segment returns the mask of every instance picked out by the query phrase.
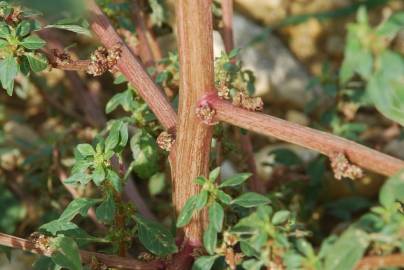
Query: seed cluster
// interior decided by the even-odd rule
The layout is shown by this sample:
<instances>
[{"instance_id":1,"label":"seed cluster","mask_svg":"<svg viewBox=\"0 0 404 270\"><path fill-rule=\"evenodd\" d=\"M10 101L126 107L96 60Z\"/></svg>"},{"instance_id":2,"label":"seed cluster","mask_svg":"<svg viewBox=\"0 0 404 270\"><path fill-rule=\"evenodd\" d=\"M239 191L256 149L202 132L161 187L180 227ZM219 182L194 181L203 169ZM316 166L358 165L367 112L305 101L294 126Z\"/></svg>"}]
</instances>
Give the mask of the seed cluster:
<instances>
[{"instance_id":1,"label":"seed cluster","mask_svg":"<svg viewBox=\"0 0 404 270\"><path fill-rule=\"evenodd\" d=\"M357 166L350 163L347 158L343 153L335 153L330 157L331 161L331 166L333 170L335 178L339 180L343 178L349 178L353 180L363 177L363 172L361 168Z\"/></svg>"},{"instance_id":2,"label":"seed cluster","mask_svg":"<svg viewBox=\"0 0 404 270\"><path fill-rule=\"evenodd\" d=\"M97 50L93 52L90 59L91 61L87 68L87 73L95 76L99 76L108 71L110 71L114 68L121 56L122 51L121 47L123 46L121 44L117 44L110 49L105 49L107 48L101 47L97 48Z\"/></svg>"},{"instance_id":3,"label":"seed cluster","mask_svg":"<svg viewBox=\"0 0 404 270\"><path fill-rule=\"evenodd\" d=\"M219 122L215 121L214 120L214 116L216 115L216 111L207 104L203 104L198 107L197 106L196 113L197 117L201 119L203 123L207 124L208 125L215 125Z\"/></svg>"},{"instance_id":4,"label":"seed cluster","mask_svg":"<svg viewBox=\"0 0 404 270\"><path fill-rule=\"evenodd\" d=\"M168 152L171 151L172 148L175 142L175 138L174 134L170 133L166 131L162 131L157 138L157 143L160 148Z\"/></svg>"},{"instance_id":5,"label":"seed cluster","mask_svg":"<svg viewBox=\"0 0 404 270\"><path fill-rule=\"evenodd\" d=\"M233 98L233 105L252 111L262 111L263 109L263 102L261 98L262 97L252 97L247 94L243 92L238 92Z\"/></svg>"},{"instance_id":6,"label":"seed cluster","mask_svg":"<svg viewBox=\"0 0 404 270\"><path fill-rule=\"evenodd\" d=\"M237 268L237 265L241 264L243 260L244 254L235 251L235 247L239 240L236 236L231 234L228 232L224 232L223 237L224 237L222 245L218 248L217 248L216 252L224 256L225 257L225 261L229 267L229 268L233 270Z\"/></svg>"},{"instance_id":7,"label":"seed cluster","mask_svg":"<svg viewBox=\"0 0 404 270\"><path fill-rule=\"evenodd\" d=\"M53 52L54 60L56 65L62 65L69 64L73 63L73 58L72 60L71 55L66 52L62 51L64 52L59 51L56 49L54 49Z\"/></svg>"},{"instance_id":8,"label":"seed cluster","mask_svg":"<svg viewBox=\"0 0 404 270\"><path fill-rule=\"evenodd\" d=\"M35 249L36 249L42 252L47 255L49 255L53 253L54 251L51 246L51 242L52 238L39 233L37 232L35 232L31 234L28 239L34 244Z\"/></svg>"},{"instance_id":9,"label":"seed cluster","mask_svg":"<svg viewBox=\"0 0 404 270\"><path fill-rule=\"evenodd\" d=\"M15 6L14 8L13 6L12 12L9 14L5 14L4 9L0 9L0 17L5 19L4 20L8 23L12 23L17 24L21 21L23 13L23 11L21 7L19 6Z\"/></svg>"}]
</instances>

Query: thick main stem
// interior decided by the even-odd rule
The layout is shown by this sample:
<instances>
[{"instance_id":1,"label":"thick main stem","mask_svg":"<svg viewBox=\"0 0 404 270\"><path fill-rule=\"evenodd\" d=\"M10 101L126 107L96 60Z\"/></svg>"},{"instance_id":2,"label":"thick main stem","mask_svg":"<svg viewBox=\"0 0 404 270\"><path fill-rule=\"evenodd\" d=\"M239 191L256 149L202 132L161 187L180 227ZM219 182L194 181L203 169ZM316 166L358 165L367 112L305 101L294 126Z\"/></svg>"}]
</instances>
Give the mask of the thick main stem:
<instances>
[{"instance_id":1,"label":"thick main stem","mask_svg":"<svg viewBox=\"0 0 404 270\"><path fill-rule=\"evenodd\" d=\"M234 106L228 102L219 99L214 92L204 98L216 111L216 119L260 134L268 136L274 137L287 142L299 145L306 148L314 150L331 157L338 153L346 155L350 162L361 167L380 174L388 176L393 175L404 168L404 161L382 153L362 145L337 136L293 123L271 116L260 113L253 112Z\"/></svg>"},{"instance_id":2,"label":"thick main stem","mask_svg":"<svg viewBox=\"0 0 404 270\"><path fill-rule=\"evenodd\" d=\"M212 134L212 128L202 123L196 116L196 106L199 99L210 91L214 90L212 18L211 6L212 0L177 0L177 14L178 36L180 67L180 87L179 104L176 147L176 173L173 185L173 201L178 213L189 197L199 192L199 186L193 182L196 177L202 175L207 176L209 169L209 159ZM199 212L185 229L185 238L195 245L200 245L205 221L204 214Z\"/></svg>"}]
</instances>

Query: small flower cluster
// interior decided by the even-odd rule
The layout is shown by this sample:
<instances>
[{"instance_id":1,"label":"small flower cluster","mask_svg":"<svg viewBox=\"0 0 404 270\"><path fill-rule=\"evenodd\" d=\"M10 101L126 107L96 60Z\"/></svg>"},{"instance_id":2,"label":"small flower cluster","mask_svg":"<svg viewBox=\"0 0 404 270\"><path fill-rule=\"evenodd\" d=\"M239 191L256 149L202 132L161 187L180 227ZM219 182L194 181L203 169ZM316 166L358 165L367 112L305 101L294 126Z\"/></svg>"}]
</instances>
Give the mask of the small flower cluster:
<instances>
[{"instance_id":1,"label":"small flower cluster","mask_svg":"<svg viewBox=\"0 0 404 270\"><path fill-rule=\"evenodd\" d=\"M166 131L164 131L160 133L160 134L157 138L157 143L160 148L168 152L171 151L172 148L175 142L175 138L174 134L170 133Z\"/></svg>"},{"instance_id":2,"label":"small flower cluster","mask_svg":"<svg viewBox=\"0 0 404 270\"><path fill-rule=\"evenodd\" d=\"M105 49L107 48L101 47L97 48L97 50L93 52L90 59L91 61L87 68L87 73L95 76L99 76L108 71L110 71L114 68L121 56L122 51L121 44L117 44L110 49Z\"/></svg>"},{"instance_id":3,"label":"small flower cluster","mask_svg":"<svg viewBox=\"0 0 404 270\"><path fill-rule=\"evenodd\" d=\"M333 170L335 178L339 180L343 178L349 178L353 180L363 177L363 172L361 168L357 166L350 163L347 158L343 153L335 153L330 157L331 161L331 166Z\"/></svg>"}]
</instances>

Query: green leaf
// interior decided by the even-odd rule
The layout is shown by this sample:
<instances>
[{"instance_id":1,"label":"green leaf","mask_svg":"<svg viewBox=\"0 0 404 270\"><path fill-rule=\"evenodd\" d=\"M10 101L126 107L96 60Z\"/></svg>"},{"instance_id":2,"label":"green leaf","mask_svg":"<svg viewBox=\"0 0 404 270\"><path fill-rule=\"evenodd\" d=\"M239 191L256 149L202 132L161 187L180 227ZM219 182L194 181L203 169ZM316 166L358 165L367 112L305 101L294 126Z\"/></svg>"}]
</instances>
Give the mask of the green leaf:
<instances>
[{"instance_id":1,"label":"green leaf","mask_svg":"<svg viewBox=\"0 0 404 270\"><path fill-rule=\"evenodd\" d=\"M393 207L396 201L397 202L404 203L404 173L402 172L401 172L389 178L383 186L380 191L379 196L379 200L381 205L388 209Z\"/></svg>"},{"instance_id":2,"label":"green leaf","mask_svg":"<svg viewBox=\"0 0 404 270\"><path fill-rule=\"evenodd\" d=\"M377 34L382 36L386 36L389 38L393 38L396 36L398 32L404 28L404 12L398 12L392 15L378 27L376 32Z\"/></svg>"},{"instance_id":3,"label":"green leaf","mask_svg":"<svg viewBox=\"0 0 404 270\"><path fill-rule=\"evenodd\" d=\"M302 164L302 161L298 155L293 151L289 149L285 149L279 148L271 151L269 154L271 157L272 155L275 157L275 161L277 164L281 164L287 166L299 165Z\"/></svg>"},{"instance_id":4,"label":"green leaf","mask_svg":"<svg viewBox=\"0 0 404 270\"><path fill-rule=\"evenodd\" d=\"M309 258L313 258L315 257L315 253L313 248L311 244L307 241L304 239L298 239L296 242L296 244L298 251L304 255Z\"/></svg>"},{"instance_id":5,"label":"green leaf","mask_svg":"<svg viewBox=\"0 0 404 270\"><path fill-rule=\"evenodd\" d=\"M192 270L210 270L212 267L214 263L219 256L217 255L213 255L215 256L202 256L197 258L192 267Z\"/></svg>"},{"instance_id":6,"label":"green leaf","mask_svg":"<svg viewBox=\"0 0 404 270\"><path fill-rule=\"evenodd\" d=\"M125 111L129 111L133 102L133 91L130 89L127 90L121 93L119 93L113 96L108 102L105 109L107 114L108 114L115 110L118 106L122 106Z\"/></svg>"},{"instance_id":7,"label":"green leaf","mask_svg":"<svg viewBox=\"0 0 404 270\"><path fill-rule=\"evenodd\" d=\"M215 251L217 243L217 232L211 223L210 223L205 231L203 236L203 240L204 246L207 252L211 255L212 255L216 252Z\"/></svg>"},{"instance_id":8,"label":"green leaf","mask_svg":"<svg viewBox=\"0 0 404 270\"><path fill-rule=\"evenodd\" d=\"M281 210L276 212L275 212L272 218L271 222L275 225L279 225L284 223L289 219L290 215L290 211L286 210Z\"/></svg>"},{"instance_id":9,"label":"green leaf","mask_svg":"<svg viewBox=\"0 0 404 270\"><path fill-rule=\"evenodd\" d=\"M27 49L32 50L40 49L44 47L46 45L46 41L43 40L37 36L31 35L22 40L20 43L21 45Z\"/></svg>"},{"instance_id":10,"label":"green leaf","mask_svg":"<svg viewBox=\"0 0 404 270\"><path fill-rule=\"evenodd\" d=\"M217 193L216 194L218 199L223 203L227 205L229 205L230 204L232 200L231 196L221 190L217 190Z\"/></svg>"},{"instance_id":11,"label":"green leaf","mask_svg":"<svg viewBox=\"0 0 404 270\"><path fill-rule=\"evenodd\" d=\"M48 66L48 61L46 57L43 54L39 53L26 53L25 56L26 56L31 69L31 70L35 72L39 72L45 70Z\"/></svg>"},{"instance_id":12,"label":"green leaf","mask_svg":"<svg viewBox=\"0 0 404 270\"><path fill-rule=\"evenodd\" d=\"M328 251L325 255L325 259L324 270L342 270L353 269L357 263L363 256L369 244L369 236L364 232L360 230L351 228L342 234L342 235L333 245Z\"/></svg>"},{"instance_id":13,"label":"green leaf","mask_svg":"<svg viewBox=\"0 0 404 270\"><path fill-rule=\"evenodd\" d=\"M112 222L115 216L115 211L116 209L114 200L112 195L108 195L105 201L104 201L97 207L96 212L96 216L99 221L100 219L100 221L108 224Z\"/></svg>"},{"instance_id":14,"label":"green leaf","mask_svg":"<svg viewBox=\"0 0 404 270\"><path fill-rule=\"evenodd\" d=\"M19 71L19 66L15 57L9 56L0 62L0 80L3 88L6 89L8 95L11 96L13 92L14 84L14 80L17 75Z\"/></svg>"},{"instance_id":15,"label":"green leaf","mask_svg":"<svg viewBox=\"0 0 404 270\"><path fill-rule=\"evenodd\" d=\"M78 144L80 145L76 145L78 146L76 147L80 154L84 156L93 156L95 155L95 151L93 147L91 146L93 145L87 144Z\"/></svg>"},{"instance_id":16,"label":"green leaf","mask_svg":"<svg viewBox=\"0 0 404 270\"><path fill-rule=\"evenodd\" d=\"M0 23L0 38L4 38L6 39L11 36L10 35L11 33L8 25L4 23Z\"/></svg>"},{"instance_id":17,"label":"green leaf","mask_svg":"<svg viewBox=\"0 0 404 270\"><path fill-rule=\"evenodd\" d=\"M231 50L228 55L229 59L235 58L235 57L239 55L240 49L241 48L235 48Z\"/></svg>"},{"instance_id":18,"label":"green leaf","mask_svg":"<svg viewBox=\"0 0 404 270\"><path fill-rule=\"evenodd\" d=\"M53 28L65 30L79 34L85 35L86 36L91 37L91 32L86 28L82 26L78 25L59 24L50 24L52 25L48 25L45 27L43 28Z\"/></svg>"},{"instance_id":19,"label":"green leaf","mask_svg":"<svg viewBox=\"0 0 404 270\"><path fill-rule=\"evenodd\" d=\"M120 131L123 123L121 122L123 121L115 121L112 125L107 138L106 137L105 146L105 151L112 150L118 145L120 137Z\"/></svg>"},{"instance_id":20,"label":"green leaf","mask_svg":"<svg viewBox=\"0 0 404 270\"><path fill-rule=\"evenodd\" d=\"M19 58L20 62L20 70L24 76L29 76L31 70L30 67L28 59L25 55L24 55Z\"/></svg>"},{"instance_id":21,"label":"green leaf","mask_svg":"<svg viewBox=\"0 0 404 270\"><path fill-rule=\"evenodd\" d=\"M165 1L157 0L148 0L149 4L152 10L151 17L153 24L155 24L159 27L161 27L165 20L167 15L165 11L166 9L163 4L164 2Z\"/></svg>"},{"instance_id":22,"label":"green leaf","mask_svg":"<svg viewBox=\"0 0 404 270\"><path fill-rule=\"evenodd\" d=\"M19 37L23 37L27 35L31 32L31 22L26 20L22 20L18 25L16 29L16 33Z\"/></svg>"},{"instance_id":23,"label":"green leaf","mask_svg":"<svg viewBox=\"0 0 404 270\"><path fill-rule=\"evenodd\" d=\"M232 187L240 185L246 181L252 174L250 173L239 173L241 174L237 174L223 181L219 186L220 188L227 187Z\"/></svg>"},{"instance_id":24,"label":"green leaf","mask_svg":"<svg viewBox=\"0 0 404 270\"><path fill-rule=\"evenodd\" d=\"M202 176L198 176L194 181L195 183L199 185L203 185L205 184L207 180L206 178Z\"/></svg>"},{"instance_id":25,"label":"green leaf","mask_svg":"<svg viewBox=\"0 0 404 270\"><path fill-rule=\"evenodd\" d=\"M232 204L234 204L247 208L255 207L261 205L267 204L270 203L270 200L266 197L260 194L252 192L248 192L241 195L232 201Z\"/></svg>"},{"instance_id":26,"label":"green leaf","mask_svg":"<svg viewBox=\"0 0 404 270\"><path fill-rule=\"evenodd\" d=\"M81 259L78 246L74 240L68 237L59 236L52 241L52 248L56 249L56 251L52 253L51 257L54 263L62 267L66 268L70 270L82 270Z\"/></svg>"},{"instance_id":27,"label":"green leaf","mask_svg":"<svg viewBox=\"0 0 404 270\"><path fill-rule=\"evenodd\" d=\"M341 69L340 74L340 79L342 83L345 83L357 73L365 79L369 79L372 71L373 63L373 58L372 53L369 48L365 48L361 40L365 32L365 35L368 28L369 27L355 24L349 26L348 29L347 43L346 43L344 59Z\"/></svg>"},{"instance_id":28,"label":"green leaf","mask_svg":"<svg viewBox=\"0 0 404 270\"><path fill-rule=\"evenodd\" d=\"M99 166L96 166L92 174L92 178L94 183L98 186L105 180L105 170L103 166L101 165L97 165Z\"/></svg>"},{"instance_id":29,"label":"green leaf","mask_svg":"<svg viewBox=\"0 0 404 270\"><path fill-rule=\"evenodd\" d=\"M208 211L209 221L217 232L220 232L222 229L224 216L224 212L223 208L219 203L215 202L213 202Z\"/></svg>"},{"instance_id":30,"label":"green leaf","mask_svg":"<svg viewBox=\"0 0 404 270\"><path fill-rule=\"evenodd\" d=\"M11 192L0 182L0 217L1 215L0 222L0 231L6 233L11 234L15 233L16 228L19 223L23 220L26 214L26 210L20 200L16 198L16 196Z\"/></svg>"},{"instance_id":31,"label":"green leaf","mask_svg":"<svg viewBox=\"0 0 404 270\"><path fill-rule=\"evenodd\" d=\"M208 195L209 195L208 191L204 190L197 195L196 194L195 209L198 210L199 210L203 208L207 203L208 199Z\"/></svg>"},{"instance_id":32,"label":"green leaf","mask_svg":"<svg viewBox=\"0 0 404 270\"><path fill-rule=\"evenodd\" d=\"M128 124L126 123L122 123L122 125L120 129L120 139L119 146L121 147L125 147L128 141L129 137Z\"/></svg>"},{"instance_id":33,"label":"green leaf","mask_svg":"<svg viewBox=\"0 0 404 270\"><path fill-rule=\"evenodd\" d=\"M154 138L148 133L144 129L140 129L131 139L130 144L134 160L133 165L133 169L141 178L145 179L149 178L157 172L159 168L158 151L158 147Z\"/></svg>"},{"instance_id":34,"label":"green leaf","mask_svg":"<svg viewBox=\"0 0 404 270\"><path fill-rule=\"evenodd\" d=\"M220 169L222 168L218 167L216 168L210 172L209 176L209 180L212 182L214 182L218 177L220 173Z\"/></svg>"},{"instance_id":35,"label":"green leaf","mask_svg":"<svg viewBox=\"0 0 404 270\"><path fill-rule=\"evenodd\" d=\"M55 265L51 258L43 256L42 256L34 263L33 268L33 270L59 270L62 268L60 267Z\"/></svg>"},{"instance_id":36,"label":"green leaf","mask_svg":"<svg viewBox=\"0 0 404 270\"><path fill-rule=\"evenodd\" d=\"M244 261L242 265L244 269L253 270L261 270L264 265L264 263L262 261L254 259L251 259Z\"/></svg>"},{"instance_id":37,"label":"green leaf","mask_svg":"<svg viewBox=\"0 0 404 270\"><path fill-rule=\"evenodd\" d=\"M95 199L83 198L77 198L70 202L59 218L59 220L64 221L70 221L78 214L79 214L84 217L87 216L87 213L90 207L94 206L99 200Z\"/></svg>"},{"instance_id":38,"label":"green leaf","mask_svg":"<svg viewBox=\"0 0 404 270\"><path fill-rule=\"evenodd\" d=\"M372 101L380 112L387 117L399 123L403 126L404 124L404 84L402 83L404 80L404 59L400 54L387 50L380 55L379 69L370 79L366 89Z\"/></svg>"},{"instance_id":39,"label":"green leaf","mask_svg":"<svg viewBox=\"0 0 404 270\"><path fill-rule=\"evenodd\" d=\"M56 235L58 232L72 230L76 230L80 228L75 224L71 222L65 220L61 220L57 219L59 220L54 220L45 224L44 224L39 228L41 231L45 231L52 234L52 235Z\"/></svg>"},{"instance_id":40,"label":"green leaf","mask_svg":"<svg viewBox=\"0 0 404 270\"><path fill-rule=\"evenodd\" d=\"M190 221L195 210L196 201L197 197L196 195L192 196L186 201L186 202L179 215L177 219L176 227L179 228L184 226L188 224Z\"/></svg>"},{"instance_id":41,"label":"green leaf","mask_svg":"<svg viewBox=\"0 0 404 270\"><path fill-rule=\"evenodd\" d=\"M165 175L164 173L156 173L149 179L148 186L149 191L152 196L154 196L162 192L163 191L166 184Z\"/></svg>"},{"instance_id":42,"label":"green leaf","mask_svg":"<svg viewBox=\"0 0 404 270\"><path fill-rule=\"evenodd\" d=\"M122 185L120 176L114 171L109 169L107 169L107 178L112 184L112 185L117 192L121 192L122 190Z\"/></svg>"},{"instance_id":43,"label":"green leaf","mask_svg":"<svg viewBox=\"0 0 404 270\"><path fill-rule=\"evenodd\" d=\"M153 253L158 256L166 256L173 253L177 252L177 247L173 236L167 228L158 223L147 220L139 215L136 215L135 218L138 228L138 236L140 241L147 249Z\"/></svg>"}]
</instances>

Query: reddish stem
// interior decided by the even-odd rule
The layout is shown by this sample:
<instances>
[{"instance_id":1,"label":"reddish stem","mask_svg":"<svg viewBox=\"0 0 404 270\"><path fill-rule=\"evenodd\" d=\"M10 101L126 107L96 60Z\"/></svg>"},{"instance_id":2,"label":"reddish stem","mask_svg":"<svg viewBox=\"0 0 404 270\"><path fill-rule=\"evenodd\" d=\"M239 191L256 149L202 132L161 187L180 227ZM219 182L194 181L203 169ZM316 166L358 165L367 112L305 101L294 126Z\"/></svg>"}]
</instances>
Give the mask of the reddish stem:
<instances>
[{"instance_id":1,"label":"reddish stem","mask_svg":"<svg viewBox=\"0 0 404 270\"><path fill-rule=\"evenodd\" d=\"M237 129L237 135L239 135L240 141L241 149L245 156L249 172L253 174L248 182L248 184L251 190L257 192L265 192L265 188L264 184L258 176L251 138L247 132L244 134ZM222 35L225 47L227 53L234 49L233 26L233 0L222 0L221 4L222 10L222 16L223 24Z\"/></svg>"},{"instance_id":2,"label":"reddish stem","mask_svg":"<svg viewBox=\"0 0 404 270\"><path fill-rule=\"evenodd\" d=\"M112 267L121 269L144 270L154 270L163 269L163 264L161 261L157 261L145 262L133 259L99 253L95 252L85 251L81 250L80 253L81 259L83 263L90 263L95 256L98 262L102 263L109 267ZM52 254L39 248L31 241L2 233L0 233L0 245L15 248L34 253L50 257Z\"/></svg>"},{"instance_id":3,"label":"reddish stem","mask_svg":"<svg viewBox=\"0 0 404 270\"><path fill-rule=\"evenodd\" d=\"M202 175L207 176L209 171L209 159L212 134L212 127L207 126L200 121L196 115L197 102L204 95L214 88L213 55L213 46L211 0L177 0L177 17L180 71L179 119L176 144L177 151L175 177L173 184L173 198L176 211L180 211L189 197L199 193L200 187L193 182L195 178ZM206 214L203 210L195 216L185 229L185 241L191 241L197 245L201 245L203 231L206 220Z\"/></svg>"},{"instance_id":4,"label":"reddish stem","mask_svg":"<svg viewBox=\"0 0 404 270\"><path fill-rule=\"evenodd\" d=\"M118 35L111 24L108 19L94 1L95 0L87 0L87 8L90 14L90 24L93 31L106 48L111 48L120 43L122 52L117 64L118 69L122 72L130 82L136 89L138 93L145 101L156 116L165 129L171 129L175 127L176 123L176 114L171 105L158 87L154 83L142 66L127 46Z\"/></svg>"},{"instance_id":5,"label":"reddish stem","mask_svg":"<svg viewBox=\"0 0 404 270\"><path fill-rule=\"evenodd\" d=\"M371 256L363 258L357 265L355 269L360 270L379 269L400 267L404 267L404 254L391 254L393 255L377 256Z\"/></svg>"},{"instance_id":6,"label":"reddish stem","mask_svg":"<svg viewBox=\"0 0 404 270\"><path fill-rule=\"evenodd\" d=\"M362 145L334 135L283 120L272 116L250 111L234 106L228 102L221 100L214 94L205 97L205 99L216 111L216 119L263 135L273 137L317 151L330 157L338 153L346 155L349 161L361 167L380 174L388 176L394 175L400 170L404 168L404 161L382 153Z\"/></svg>"}]
</instances>

